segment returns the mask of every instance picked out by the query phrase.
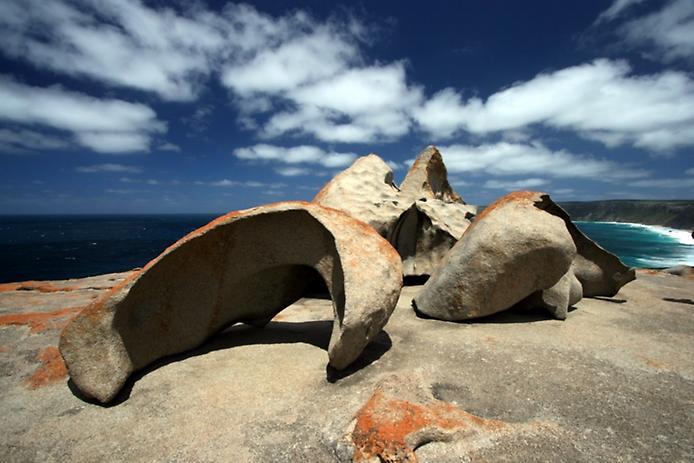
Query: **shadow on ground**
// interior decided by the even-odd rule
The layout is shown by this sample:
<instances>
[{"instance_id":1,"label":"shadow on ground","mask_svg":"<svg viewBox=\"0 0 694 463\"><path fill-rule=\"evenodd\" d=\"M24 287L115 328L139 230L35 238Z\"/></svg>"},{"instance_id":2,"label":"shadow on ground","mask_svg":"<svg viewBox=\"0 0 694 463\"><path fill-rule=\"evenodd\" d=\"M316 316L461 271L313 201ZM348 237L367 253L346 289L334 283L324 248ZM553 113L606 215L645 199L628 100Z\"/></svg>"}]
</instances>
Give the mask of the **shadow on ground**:
<instances>
[{"instance_id":1,"label":"shadow on ground","mask_svg":"<svg viewBox=\"0 0 694 463\"><path fill-rule=\"evenodd\" d=\"M421 319L435 320L447 323L466 324L498 324L529 323L550 320L554 319L547 310L540 308L519 308L515 307L493 314L477 318L456 321L450 320L440 320L436 318L419 311L413 302L413 309L417 317ZM578 308L572 306L568 308L569 314Z\"/></svg>"},{"instance_id":2,"label":"shadow on ground","mask_svg":"<svg viewBox=\"0 0 694 463\"><path fill-rule=\"evenodd\" d=\"M296 322L271 321L263 329L242 324L237 324L225 330L207 341L202 345L195 349L165 357L132 374L114 400L106 404L101 403L82 394L72 380L68 380L68 386L75 396L86 402L102 406L107 408L121 404L129 398L135 384L146 375L158 369L167 365L212 352L244 345L302 343L309 344L322 349L327 352L332 331L333 321L329 320ZM391 338L385 331L381 331L364 350L358 359L344 370L336 370L328 365L326 369L326 380L332 383L336 382L353 374L377 360L391 348L392 344Z\"/></svg>"}]
</instances>

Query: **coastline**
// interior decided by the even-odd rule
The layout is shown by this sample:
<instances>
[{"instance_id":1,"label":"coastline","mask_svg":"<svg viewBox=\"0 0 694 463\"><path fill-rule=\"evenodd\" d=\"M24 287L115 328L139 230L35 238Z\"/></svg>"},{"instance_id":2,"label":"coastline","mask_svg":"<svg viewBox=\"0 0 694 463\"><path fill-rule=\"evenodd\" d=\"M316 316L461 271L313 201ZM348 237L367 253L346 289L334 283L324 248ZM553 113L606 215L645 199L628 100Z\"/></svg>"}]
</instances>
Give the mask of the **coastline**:
<instances>
[{"instance_id":1,"label":"coastline","mask_svg":"<svg viewBox=\"0 0 694 463\"><path fill-rule=\"evenodd\" d=\"M692 230L669 227L661 225L652 225L632 222L610 221L599 221L575 220L574 223L588 223L611 224L618 224L631 226L637 228L644 228L671 238L677 239L681 244L694 245L694 237L692 237Z\"/></svg>"}]
</instances>

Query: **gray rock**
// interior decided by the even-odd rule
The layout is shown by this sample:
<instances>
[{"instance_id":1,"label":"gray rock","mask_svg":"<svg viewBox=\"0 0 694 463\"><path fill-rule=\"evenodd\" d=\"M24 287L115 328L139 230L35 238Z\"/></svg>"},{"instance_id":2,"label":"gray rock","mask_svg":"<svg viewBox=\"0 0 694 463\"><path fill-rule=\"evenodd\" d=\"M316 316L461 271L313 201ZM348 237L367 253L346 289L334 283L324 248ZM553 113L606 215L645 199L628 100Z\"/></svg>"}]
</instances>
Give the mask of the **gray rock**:
<instances>
[{"instance_id":1,"label":"gray rock","mask_svg":"<svg viewBox=\"0 0 694 463\"><path fill-rule=\"evenodd\" d=\"M77 316L62 333L59 347L73 381L83 393L102 402L112 401L131 373L162 357L195 348L211 336L233 323L242 322L263 325L279 312L300 298L316 272L324 280L332 296L334 312L333 330L328 350L329 364L337 369L344 369L357 358L365 347L384 327L398 300L402 284L401 261L393 248L370 227L341 212L310 203L287 202L230 213L187 235Z\"/></svg>"},{"instance_id":2,"label":"gray rock","mask_svg":"<svg viewBox=\"0 0 694 463\"><path fill-rule=\"evenodd\" d=\"M687 265L679 265L664 269L663 272L674 275L679 276L687 276L692 274L692 267L691 267Z\"/></svg>"},{"instance_id":3,"label":"gray rock","mask_svg":"<svg viewBox=\"0 0 694 463\"><path fill-rule=\"evenodd\" d=\"M350 167L336 176L322 188L313 201L322 205L342 210L374 227L381 235L392 243L401 256L405 275L430 275L446 253L462 235L476 212L476 207L467 205L448 183L446 169L440 154L434 146L427 148L419 155L399 188L393 182L393 171L380 157L370 154L359 159Z\"/></svg>"}]
</instances>

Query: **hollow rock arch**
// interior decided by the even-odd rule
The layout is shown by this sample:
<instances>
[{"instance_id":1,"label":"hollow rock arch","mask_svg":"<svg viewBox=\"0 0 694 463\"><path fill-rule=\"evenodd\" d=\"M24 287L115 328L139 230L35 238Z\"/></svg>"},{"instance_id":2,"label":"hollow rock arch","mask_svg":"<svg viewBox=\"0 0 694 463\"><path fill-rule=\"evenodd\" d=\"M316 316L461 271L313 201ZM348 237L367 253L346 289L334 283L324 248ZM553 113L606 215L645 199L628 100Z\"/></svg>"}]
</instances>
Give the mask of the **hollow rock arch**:
<instances>
[{"instance_id":1,"label":"hollow rock arch","mask_svg":"<svg viewBox=\"0 0 694 463\"><path fill-rule=\"evenodd\" d=\"M335 318L328 353L329 365L342 370L354 361L373 337L384 327L397 302L402 284L402 266L397 252L369 226L339 211L306 202L284 202L227 214L192 232L171 246L137 273L79 314L61 333L60 349L73 382L83 393L105 403L113 399L133 372L162 357L194 348L219 331L238 321L262 326L276 314L301 297L316 271L323 279L332 296Z\"/></svg>"}]
</instances>

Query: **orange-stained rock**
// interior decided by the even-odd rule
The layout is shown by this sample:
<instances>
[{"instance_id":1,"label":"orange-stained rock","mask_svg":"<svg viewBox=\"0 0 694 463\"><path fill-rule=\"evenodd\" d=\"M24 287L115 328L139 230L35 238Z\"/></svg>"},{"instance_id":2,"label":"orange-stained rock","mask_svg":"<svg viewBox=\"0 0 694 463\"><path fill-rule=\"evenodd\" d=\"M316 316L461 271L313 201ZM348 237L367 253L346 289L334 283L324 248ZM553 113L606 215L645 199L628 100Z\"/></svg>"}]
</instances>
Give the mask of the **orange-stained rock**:
<instances>
[{"instance_id":1,"label":"orange-stained rock","mask_svg":"<svg viewBox=\"0 0 694 463\"><path fill-rule=\"evenodd\" d=\"M402 284L402 267L397 251L372 228L340 211L305 202L285 202L229 213L192 232L175 243L142 269L122 282L72 320L61 335L60 349L74 383L85 394L103 402L112 400L131 373L162 357L194 348L229 325L240 322L263 326L283 309L300 298L316 276L322 277L332 296L335 320L328 350L329 364L336 369L343 369L357 359L364 348L384 327L397 302Z\"/></svg>"},{"instance_id":2,"label":"orange-stained rock","mask_svg":"<svg viewBox=\"0 0 694 463\"><path fill-rule=\"evenodd\" d=\"M378 155L372 154L359 158L348 168L331 179L316 195L312 202L342 210L372 226L396 248L402 258L405 275L429 275L470 224L470 220L476 211L476 207L467 205L448 183L446 168L436 147L430 146L420 153L399 188L393 182L393 171Z\"/></svg>"},{"instance_id":3,"label":"orange-stained rock","mask_svg":"<svg viewBox=\"0 0 694 463\"><path fill-rule=\"evenodd\" d=\"M355 449L353 459L356 463L370 461L376 457L386 462L416 462L415 449L424 443L449 440L454 437L479 433L491 433L504 429L507 424L501 421L484 419L469 413L453 404L434 399L431 394L410 378L398 376L392 376L381 383L367 402L356 414L354 426L350 438Z\"/></svg>"},{"instance_id":4,"label":"orange-stained rock","mask_svg":"<svg viewBox=\"0 0 694 463\"><path fill-rule=\"evenodd\" d=\"M27 384L32 388L36 388L57 382L63 379L67 376L67 370L64 362L57 347L53 346L49 346L40 351L37 357L41 364L29 379Z\"/></svg>"},{"instance_id":5,"label":"orange-stained rock","mask_svg":"<svg viewBox=\"0 0 694 463\"><path fill-rule=\"evenodd\" d=\"M0 315L0 326L5 325L28 326L31 333L40 333L50 329L62 329L68 323L70 319L85 307L69 307L60 310L45 312L35 312L13 313Z\"/></svg>"},{"instance_id":6,"label":"orange-stained rock","mask_svg":"<svg viewBox=\"0 0 694 463\"><path fill-rule=\"evenodd\" d=\"M80 289L79 287L71 286L58 286L42 281L35 281L27 281L21 282L0 284L0 292L15 291L25 290L28 291L35 291L49 293L63 291L72 291Z\"/></svg>"}]
</instances>

